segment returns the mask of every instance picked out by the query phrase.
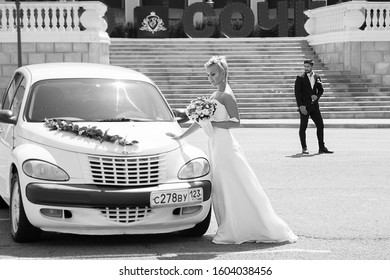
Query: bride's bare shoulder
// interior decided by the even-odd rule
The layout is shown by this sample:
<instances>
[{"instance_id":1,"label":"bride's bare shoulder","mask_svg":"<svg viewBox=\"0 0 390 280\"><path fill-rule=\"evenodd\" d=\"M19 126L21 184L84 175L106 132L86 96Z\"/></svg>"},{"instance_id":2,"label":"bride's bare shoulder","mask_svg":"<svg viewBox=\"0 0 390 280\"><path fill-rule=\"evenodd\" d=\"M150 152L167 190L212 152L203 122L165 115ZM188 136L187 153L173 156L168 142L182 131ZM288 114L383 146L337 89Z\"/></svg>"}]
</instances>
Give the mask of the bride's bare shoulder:
<instances>
[{"instance_id":1,"label":"bride's bare shoulder","mask_svg":"<svg viewBox=\"0 0 390 280\"><path fill-rule=\"evenodd\" d=\"M224 102L227 101L232 100L236 100L235 96L234 96L233 92L225 92L221 97L221 98Z\"/></svg>"}]
</instances>

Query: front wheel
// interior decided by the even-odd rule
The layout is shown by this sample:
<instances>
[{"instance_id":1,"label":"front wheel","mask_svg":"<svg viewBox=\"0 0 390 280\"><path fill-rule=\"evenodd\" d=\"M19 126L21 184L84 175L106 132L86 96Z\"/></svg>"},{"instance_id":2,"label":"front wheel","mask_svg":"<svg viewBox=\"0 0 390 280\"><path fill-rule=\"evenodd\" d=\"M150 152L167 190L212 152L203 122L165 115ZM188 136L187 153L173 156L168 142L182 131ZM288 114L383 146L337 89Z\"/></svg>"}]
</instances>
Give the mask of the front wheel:
<instances>
[{"instance_id":1,"label":"front wheel","mask_svg":"<svg viewBox=\"0 0 390 280\"><path fill-rule=\"evenodd\" d=\"M11 184L12 188L11 193L10 212L11 226L11 233L12 237L15 242L30 242L38 240L40 235L40 230L32 225L29 221L26 215L23 204L20 188L19 178L17 173L15 173L12 178Z\"/></svg>"},{"instance_id":2,"label":"front wheel","mask_svg":"<svg viewBox=\"0 0 390 280\"><path fill-rule=\"evenodd\" d=\"M208 230L211 218L211 206L209 212L209 213L203 221L197 224L192 228L181 231L180 232L181 235L185 236L194 237L198 237L204 235L207 231Z\"/></svg>"}]
</instances>

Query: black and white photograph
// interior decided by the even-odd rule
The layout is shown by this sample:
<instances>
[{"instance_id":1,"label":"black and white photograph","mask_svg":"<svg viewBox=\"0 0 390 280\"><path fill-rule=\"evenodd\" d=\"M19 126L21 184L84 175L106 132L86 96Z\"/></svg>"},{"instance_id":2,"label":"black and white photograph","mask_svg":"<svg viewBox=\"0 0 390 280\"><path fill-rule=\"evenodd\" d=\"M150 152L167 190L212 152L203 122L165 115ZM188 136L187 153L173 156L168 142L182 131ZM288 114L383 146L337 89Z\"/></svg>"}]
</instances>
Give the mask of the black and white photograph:
<instances>
[{"instance_id":1,"label":"black and white photograph","mask_svg":"<svg viewBox=\"0 0 390 280\"><path fill-rule=\"evenodd\" d=\"M56 1L0 0L0 272L6 277L49 279L259 279L389 279L390 233L390 1L348 0L64 0Z\"/></svg>"}]
</instances>

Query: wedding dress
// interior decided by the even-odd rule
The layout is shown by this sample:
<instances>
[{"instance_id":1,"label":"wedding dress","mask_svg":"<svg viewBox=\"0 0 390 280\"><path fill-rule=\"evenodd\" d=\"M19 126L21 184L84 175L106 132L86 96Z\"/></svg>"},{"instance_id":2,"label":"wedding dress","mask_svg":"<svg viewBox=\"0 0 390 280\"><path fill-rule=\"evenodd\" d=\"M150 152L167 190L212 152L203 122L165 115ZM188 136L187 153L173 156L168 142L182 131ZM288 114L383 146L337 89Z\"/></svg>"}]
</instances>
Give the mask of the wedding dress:
<instances>
[{"instance_id":1,"label":"wedding dress","mask_svg":"<svg viewBox=\"0 0 390 280\"><path fill-rule=\"evenodd\" d=\"M291 231L289 227L274 211L270 202L257 178L255 173L249 165L238 143L228 129L213 127L213 134L207 133L209 137L209 149L213 175L213 189L212 198L214 211L218 225L218 229L212 242L219 244L239 244L245 242L295 242L298 237ZM210 121L222 121L230 119L225 106L216 99L213 100L217 103L216 110Z\"/></svg>"}]
</instances>

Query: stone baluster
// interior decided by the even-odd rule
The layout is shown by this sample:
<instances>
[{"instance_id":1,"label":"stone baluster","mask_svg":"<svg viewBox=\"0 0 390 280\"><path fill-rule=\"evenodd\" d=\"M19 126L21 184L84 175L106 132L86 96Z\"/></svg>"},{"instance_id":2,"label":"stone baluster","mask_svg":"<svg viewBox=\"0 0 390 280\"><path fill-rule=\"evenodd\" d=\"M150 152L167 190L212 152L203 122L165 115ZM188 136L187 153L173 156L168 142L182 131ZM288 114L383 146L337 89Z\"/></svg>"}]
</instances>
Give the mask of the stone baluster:
<instances>
[{"instance_id":1,"label":"stone baluster","mask_svg":"<svg viewBox=\"0 0 390 280\"><path fill-rule=\"evenodd\" d=\"M37 20L36 18L37 26L37 31L43 31L43 22L42 11L42 7L38 6L37 9Z\"/></svg>"},{"instance_id":2,"label":"stone baluster","mask_svg":"<svg viewBox=\"0 0 390 280\"><path fill-rule=\"evenodd\" d=\"M64 30L68 31L72 31L72 24L71 11L72 7L67 6L63 8L64 14L64 20L66 25L66 29Z\"/></svg>"},{"instance_id":3,"label":"stone baluster","mask_svg":"<svg viewBox=\"0 0 390 280\"><path fill-rule=\"evenodd\" d=\"M43 7L44 15L44 31L49 31L51 30L50 25L50 7Z\"/></svg>"},{"instance_id":4,"label":"stone baluster","mask_svg":"<svg viewBox=\"0 0 390 280\"><path fill-rule=\"evenodd\" d=\"M28 31L35 31L34 18L34 9L30 7L27 6L26 8L26 12L28 15L28 21L27 23Z\"/></svg>"},{"instance_id":5,"label":"stone baluster","mask_svg":"<svg viewBox=\"0 0 390 280\"><path fill-rule=\"evenodd\" d=\"M371 8L366 8L365 11L366 15L365 20L366 27L365 30L372 30L371 23Z\"/></svg>"},{"instance_id":6,"label":"stone baluster","mask_svg":"<svg viewBox=\"0 0 390 280\"><path fill-rule=\"evenodd\" d=\"M35 8L33 7L28 7L30 17L29 15L29 23L30 31L36 31L35 14Z\"/></svg>"},{"instance_id":7,"label":"stone baluster","mask_svg":"<svg viewBox=\"0 0 390 280\"><path fill-rule=\"evenodd\" d=\"M12 7L8 8L9 13L8 22L8 31L14 31L15 29L15 23L14 12L14 8L10 8Z\"/></svg>"},{"instance_id":8,"label":"stone baluster","mask_svg":"<svg viewBox=\"0 0 390 280\"><path fill-rule=\"evenodd\" d=\"M78 10L79 12L79 8L78 6L74 6L72 10L73 12L73 19L74 27L74 31L80 31L80 23L79 14Z\"/></svg>"},{"instance_id":9,"label":"stone baluster","mask_svg":"<svg viewBox=\"0 0 390 280\"><path fill-rule=\"evenodd\" d=\"M378 8L379 13L378 18L379 31L380 30L384 30L384 14L385 10L383 8L379 7Z\"/></svg>"},{"instance_id":10,"label":"stone baluster","mask_svg":"<svg viewBox=\"0 0 390 280\"><path fill-rule=\"evenodd\" d=\"M58 8L59 12L59 31L65 31L64 23L65 23L64 13L64 9L63 6L61 6Z\"/></svg>"},{"instance_id":11,"label":"stone baluster","mask_svg":"<svg viewBox=\"0 0 390 280\"><path fill-rule=\"evenodd\" d=\"M52 31L58 31L59 20L57 15L58 11L56 6L51 6L52 14Z\"/></svg>"},{"instance_id":12,"label":"stone baluster","mask_svg":"<svg viewBox=\"0 0 390 280\"><path fill-rule=\"evenodd\" d=\"M5 32L7 29L7 19L6 15L7 11L6 7L2 7L0 11L2 16L1 19L1 25L0 32Z\"/></svg>"},{"instance_id":13,"label":"stone baluster","mask_svg":"<svg viewBox=\"0 0 390 280\"><path fill-rule=\"evenodd\" d=\"M27 31L29 30L28 21L28 10L26 6L24 6L22 7L23 15L21 22L22 27L22 31Z\"/></svg>"},{"instance_id":14,"label":"stone baluster","mask_svg":"<svg viewBox=\"0 0 390 280\"><path fill-rule=\"evenodd\" d=\"M379 17L380 17L379 15L380 11L379 11L378 7L374 7L374 12L373 16L375 20L374 27L375 30L379 30L380 26Z\"/></svg>"}]
</instances>

